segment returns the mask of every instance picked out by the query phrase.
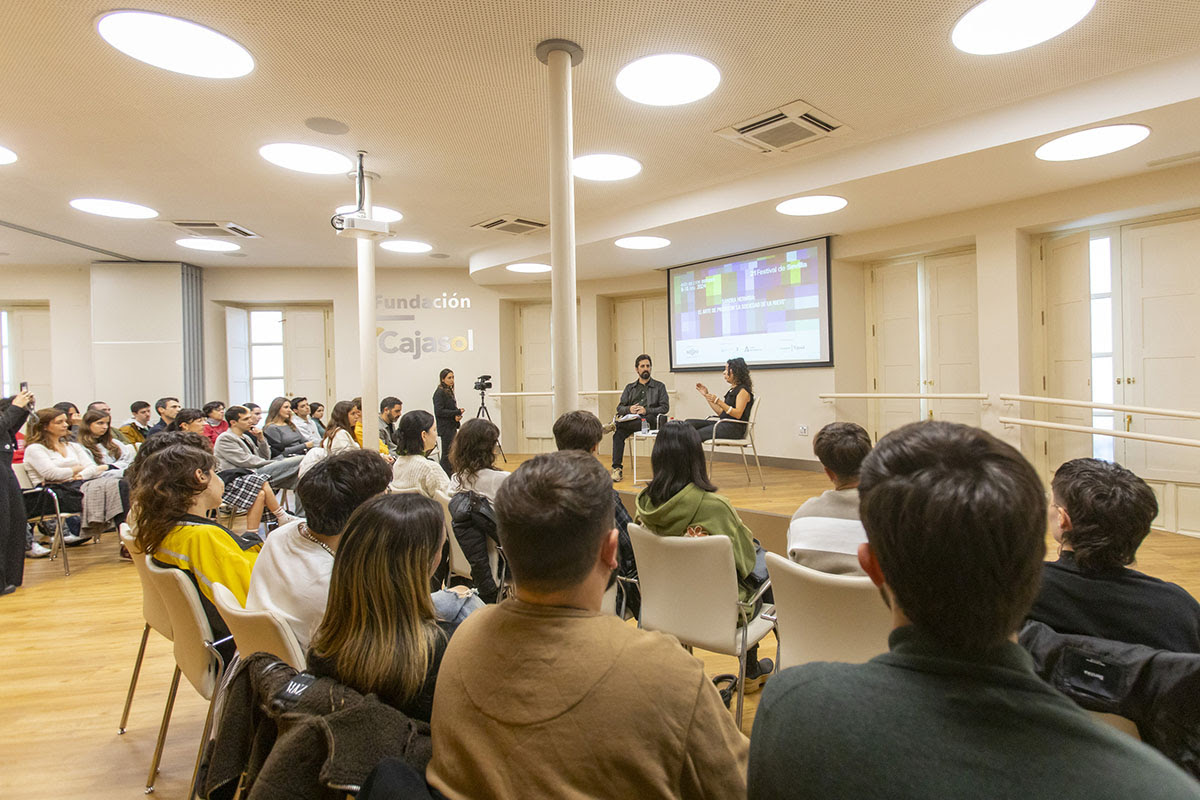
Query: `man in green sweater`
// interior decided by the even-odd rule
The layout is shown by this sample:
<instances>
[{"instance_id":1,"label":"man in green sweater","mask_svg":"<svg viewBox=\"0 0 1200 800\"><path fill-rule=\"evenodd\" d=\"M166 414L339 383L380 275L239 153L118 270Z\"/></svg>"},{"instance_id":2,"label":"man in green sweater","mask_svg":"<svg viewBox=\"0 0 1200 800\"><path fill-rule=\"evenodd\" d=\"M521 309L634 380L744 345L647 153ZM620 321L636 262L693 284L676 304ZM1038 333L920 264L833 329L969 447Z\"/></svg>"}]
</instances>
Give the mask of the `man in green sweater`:
<instances>
[{"instance_id":1,"label":"man in green sweater","mask_svg":"<svg viewBox=\"0 0 1200 800\"><path fill-rule=\"evenodd\" d=\"M891 609L895 628L887 641L890 651L864 664L813 663L786 670L768 684L756 716L751 741L748 796L754 800L773 798L970 798L1057 799L1137 798L1143 800L1200 798L1200 785L1154 750L1090 718L1087 714L1036 676L1030 656L1015 642L1015 633L1037 595L1045 548L1046 498L1036 471L1016 450L981 430L942 421L908 425L885 437L863 463L860 482L861 516L869 539L859 550L860 562Z\"/></svg>"}]
</instances>

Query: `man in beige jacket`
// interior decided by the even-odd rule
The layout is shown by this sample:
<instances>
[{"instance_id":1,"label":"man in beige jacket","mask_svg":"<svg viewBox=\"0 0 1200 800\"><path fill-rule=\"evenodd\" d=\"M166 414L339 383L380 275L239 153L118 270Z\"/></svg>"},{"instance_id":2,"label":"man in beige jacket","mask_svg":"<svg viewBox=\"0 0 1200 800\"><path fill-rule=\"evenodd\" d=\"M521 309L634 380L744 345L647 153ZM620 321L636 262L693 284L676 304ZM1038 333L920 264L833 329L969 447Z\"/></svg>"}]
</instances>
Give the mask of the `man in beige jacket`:
<instances>
[{"instance_id":1,"label":"man in beige jacket","mask_svg":"<svg viewBox=\"0 0 1200 800\"><path fill-rule=\"evenodd\" d=\"M451 798L736 798L745 796L748 741L737 728L699 660L687 653L672 636L640 630L599 609L618 563L610 478L595 457L575 450L542 455L522 465L500 488L495 503L500 539L515 581L515 598L478 611L457 629L440 666L432 718L433 758L426 773L430 784Z\"/></svg>"}]
</instances>

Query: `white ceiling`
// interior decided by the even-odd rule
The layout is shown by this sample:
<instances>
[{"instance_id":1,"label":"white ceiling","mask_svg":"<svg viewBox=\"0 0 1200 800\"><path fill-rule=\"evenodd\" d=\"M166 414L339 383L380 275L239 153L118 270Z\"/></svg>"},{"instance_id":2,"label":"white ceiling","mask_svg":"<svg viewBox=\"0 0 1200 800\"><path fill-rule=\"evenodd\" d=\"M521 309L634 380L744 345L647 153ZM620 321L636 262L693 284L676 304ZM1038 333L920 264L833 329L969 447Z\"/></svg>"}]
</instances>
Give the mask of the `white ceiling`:
<instances>
[{"instance_id":1,"label":"white ceiling","mask_svg":"<svg viewBox=\"0 0 1200 800\"><path fill-rule=\"evenodd\" d=\"M405 212L396 234L430 242L446 259L379 252L379 266L471 266L481 283L508 280L499 265L545 251L543 241L469 229L472 224L507 211L547 221L545 68L533 55L539 40L570 37L586 50L574 72L576 153L612 151L637 157L646 167L636 178L611 185L577 181L581 277L625 273L779 241L781 231L841 232L1099 180L1144 169L1146 160L1200 148L1196 108L1150 110L1200 97L1200 4L1194 0L1102 0L1084 22L1053 41L1013 54L985 57L962 54L949 45L949 29L974 0L893 0L690 2L677 0L326 2L315 0L198 0L137 3L214 27L244 44L256 58L256 70L244 78L218 82L161 71L114 51L95 34L95 17L112 6L61 0L7 15L0 50L1 141L22 159L0 169L0 220L142 260L186 260L206 266L332 266L353 264L354 248L327 226L332 207L354 199L348 179L291 173L263 162L256 149L270 141L297 141L368 153L368 168L380 174L375 200ZM669 50L699 54L719 65L724 79L714 95L688 106L655 109L629 102L614 89L615 72L636 57ZM716 137L712 131L800 98L851 126L852 133L778 157L759 156ZM1135 112L1156 131L1131 152L1065 168L1033 161L1022 142L1054 131ZM233 220L260 234L236 257L196 253L176 247L169 219ZM85 263L105 256L0 226L0 264ZM797 223L770 211L773 198L826 186L862 191L840 215ZM158 222L112 220L74 212L66 201L79 196L111 197L150 205L161 213ZM870 179L929 164L939 190L878 197ZM619 234L641 231L648 221L677 243L653 254L615 251L607 242ZM311 116L335 117L351 127L344 137L314 133L302 123ZM1002 176L1003 180L968 181L958 175ZM1138 76L1145 91L1129 91L1129 76Z\"/></svg>"}]
</instances>

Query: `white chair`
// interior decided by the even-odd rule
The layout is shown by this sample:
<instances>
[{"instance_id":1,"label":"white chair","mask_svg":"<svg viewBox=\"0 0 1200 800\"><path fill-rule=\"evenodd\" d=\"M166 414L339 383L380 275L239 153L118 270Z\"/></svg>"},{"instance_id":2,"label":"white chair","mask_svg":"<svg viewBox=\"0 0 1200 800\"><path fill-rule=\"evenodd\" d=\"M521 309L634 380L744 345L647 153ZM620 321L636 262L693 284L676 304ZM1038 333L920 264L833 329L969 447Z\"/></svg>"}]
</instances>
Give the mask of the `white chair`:
<instances>
[{"instance_id":1,"label":"white chair","mask_svg":"<svg viewBox=\"0 0 1200 800\"><path fill-rule=\"evenodd\" d=\"M867 541L866 532L861 521L826 517L801 517L790 522L787 534L787 555L791 561L829 573L862 575L857 556L859 546Z\"/></svg>"},{"instance_id":2,"label":"white chair","mask_svg":"<svg viewBox=\"0 0 1200 800\"><path fill-rule=\"evenodd\" d=\"M761 403L761 398L756 396L753 400L750 409L750 419L744 423L745 431L745 438L738 439L724 438L715 438L716 434L721 432L722 428L729 429L736 427L727 420L719 420L713 432L714 438L709 440L709 471L711 475L715 453L717 447L738 449L741 453L749 484L751 477L745 451L747 447L751 449L755 459L763 490L765 491L765 482L762 471L754 440L754 432L755 424Z\"/></svg>"},{"instance_id":3,"label":"white chair","mask_svg":"<svg viewBox=\"0 0 1200 800\"><path fill-rule=\"evenodd\" d=\"M737 657L739 662L735 719L740 728L742 717L747 650L772 631L773 623L760 613L752 617L754 605L770 585L769 581L762 586L755 597L744 603L738 600L738 582L731 540L722 534L703 537L659 536L636 524L629 524L628 530L636 558L641 594L640 627L674 635L685 645Z\"/></svg>"},{"instance_id":4,"label":"white chair","mask_svg":"<svg viewBox=\"0 0 1200 800\"><path fill-rule=\"evenodd\" d=\"M766 560L773 590L779 645L779 669L815 661L828 661L860 663L888 650L888 635L893 628L891 614L869 577L827 574L794 563L774 553L766 553Z\"/></svg>"},{"instance_id":5,"label":"white chair","mask_svg":"<svg viewBox=\"0 0 1200 800\"><path fill-rule=\"evenodd\" d=\"M169 615L159 592L152 583L148 573L144 556L137 547L136 539L129 524L124 522L120 528L119 536L128 551L137 570L142 592L142 612L145 623L138 653L133 670L124 708L119 726L118 734L124 734L150 631L154 630L168 640L172 641L172 630Z\"/></svg>"},{"instance_id":6,"label":"white chair","mask_svg":"<svg viewBox=\"0 0 1200 800\"><path fill-rule=\"evenodd\" d=\"M260 652L269 653L285 661L298 671L304 671L306 663L306 656L290 626L269 610L246 611L229 588L220 583L213 583L212 589L216 607L222 618L231 631L239 653L244 657Z\"/></svg>"},{"instance_id":7,"label":"white chair","mask_svg":"<svg viewBox=\"0 0 1200 800\"><path fill-rule=\"evenodd\" d=\"M152 793L181 673L185 676L201 696L210 702L190 785L189 798L194 792L199 766L212 726L215 697L224 672L224 662L216 646L226 641L216 642L198 592L184 571L174 568L157 566L149 555L144 557L152 585L159 591L171 621L176 666L147 782L146 793Z\"/></svg>"},{"instance_id":8,"label":"white chair","mask_svg":"<svg viewBox=\"0 0 1200 800\"><path fill-rule=\"evenodd\" d=\"M35 524L46 519L54 519L56 523L55 532L51 541L51 551L50 556L52 560L61 554L65 577L70 575L69 561L63 536L66 528L65 518L73 514L65 514L61 511L59 501L52 484L34 485L29 475L27 465L14 463L12 468L17 478L23 495L41 493L52 500L54 512L27 517L28 521Z\"/></svg>"}]
</instances>

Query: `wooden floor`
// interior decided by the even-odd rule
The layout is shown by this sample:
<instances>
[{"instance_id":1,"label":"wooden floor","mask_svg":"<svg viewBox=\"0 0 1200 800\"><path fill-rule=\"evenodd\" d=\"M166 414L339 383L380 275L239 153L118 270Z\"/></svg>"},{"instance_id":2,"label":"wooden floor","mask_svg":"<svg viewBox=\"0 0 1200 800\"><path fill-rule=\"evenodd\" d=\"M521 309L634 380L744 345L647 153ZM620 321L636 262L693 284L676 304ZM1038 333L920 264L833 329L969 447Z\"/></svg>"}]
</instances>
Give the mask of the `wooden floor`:
<instances>
[{"instance_id":1,"label":"wooden floor","mask_svg":"<svg viewBox=\"0 0 1200 800\"><path fill-rule=\"evenodd\" d=\"M170 644L152 632L126 734L117 736L118 723L143 626L139 583L133 565L117 559L117 535L109 533L99 545L86 545L71 549L72 576L64 578L59 561L26 561L25 585L14 594L0 598L0 631L4 644L0 654L0 798L132 798L141 796L173 667ZM827 488L822 474L764 467L768 490L747 483L741 465L718 463L713 479L738 507L788 515L805 499ZM181 683L155 794L165 798L184 798L207 705L185 681ZM1200 539L1154 532L1141 549L1139 569L1181 584L1195 595L1200 595ZM735 659L697 651L711 674L736 671ZM758 695L748 697L742 730L751 731ZM774 657L774 638L767 637L761 655ZM509 455L509 470L526 458ZM632 491L629 478L616 488Z\"/></svg>"}]
</instances>

